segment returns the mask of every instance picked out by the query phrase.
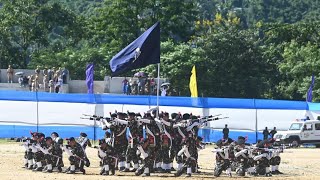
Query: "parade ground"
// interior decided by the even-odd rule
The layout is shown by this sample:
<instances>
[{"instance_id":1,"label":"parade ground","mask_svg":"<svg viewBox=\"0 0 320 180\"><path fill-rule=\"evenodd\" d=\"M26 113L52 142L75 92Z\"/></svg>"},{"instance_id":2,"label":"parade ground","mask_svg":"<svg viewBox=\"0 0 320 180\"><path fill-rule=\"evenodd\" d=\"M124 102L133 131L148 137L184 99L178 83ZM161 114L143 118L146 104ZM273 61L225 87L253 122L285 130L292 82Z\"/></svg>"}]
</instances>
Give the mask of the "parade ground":
<instances>
[{"instance_id":1,"label":"parade ground","mask_svg":"<svg viewBox=\"0 0 320 180\"><path fill-rule=\"evenodd\" d=\"M116 180L122 179L126 180L131 179L162 179L166 178L175 179L186 179L185 174L178 178L173 176L174 170L171 174L153 173L152 172L151 177L144 178L135 176L133 172L126 173L117 171L115 176L103 176L99 175L100 168L99 165L99 159L97 155L97 149L88 147L86 151L91 162L91 166L86 169L87 174L85 175L80 174L72 175L57 172L51 173L34 172L22 168L23 164L24 149L19 143L13 142L7 142L3 140L0 143L0 153L2 156L0 159L0 180L13 179L25 180L44 179L48 180L61 179L71 179L80 180L88 179L92 180L101 179L111 179L109 180L118 179ZM239 177L233 171L233 176L231 179L274 179L274 180L283 179L309 179L316 180L320 179L320 148L299 148L297 149L287 149L280 155L281 157L280 171L284 173L283 175L274 175L271 177L249 177L251 176ZM230 179L230 178L223 174L219 177L214 177L213 172L215 157L211 150L215 147L212 145L207 145L206 149L199 151L199 165L201 169L199 174L192 174L192 177L187 179L223 179ZM67 158L67 154L64 153L64 160L65 168L69 166L69 162Z\"/></svg>"}]
</instances>

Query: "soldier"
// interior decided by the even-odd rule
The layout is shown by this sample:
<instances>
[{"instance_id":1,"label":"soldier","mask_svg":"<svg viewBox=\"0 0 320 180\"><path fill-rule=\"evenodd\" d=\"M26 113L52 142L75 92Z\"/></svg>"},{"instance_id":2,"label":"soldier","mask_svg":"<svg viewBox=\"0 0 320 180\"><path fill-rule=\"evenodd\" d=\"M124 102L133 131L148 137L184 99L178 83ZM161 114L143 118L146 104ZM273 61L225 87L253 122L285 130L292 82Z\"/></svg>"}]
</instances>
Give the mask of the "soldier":
<instances>
[{"instance_id":1,"label":"soldier","mask_svg":"<svg viewBox=\"0 0 320 180\"><path fill-rule=\"evenodd\" d=\"M141 119L140 121L144 123L145 123L146 135L146 139L142 142L142 145L138 146L138 150L139 150L144 160L144 164L140 166L138 170L134 173L138 176L142 174L143 172L143 176L150 176L150 170L153 166L154 161L155 159L157 144L158 144L160 131L158 126L155 121L152 117L150 113L146 113L144 117L146 119Z\"/></svg>"},{"instance_id":2,"label":"soldier","mask_svg":"<svg viewBox=\"0 0 320 180\"><path fill-rule=\"evenodd\" d=\"M100 173L100 175L109 175L109 172L111 168L111 174L114 175L115 173L115 167L116 161L115 157L116 153L113 147L108 143L107 143L105 139L101 139L100 141L99 139L99 144L98 155L102 162L102 167Z\"/></svg>"},{"instance_id":3,"label":"soldier","mask_svg":"<svg viewBox=\"0 0 320 180\"><path fill-rule=\"evenodd\" d=\"M51 173L54 167L58 167L57 168L60 173L62 170L63 164L62 153L62 149L60 148L60 144L61 146L63 142L61 141L62 139L57 144L51 137L47 137L45 138L46 144L46 148L47 154L46 152L45 157L47 164L45 172Z\"/></svg>"},{"instance_id":4,"label":"soldier","mask_svg":"<svg viewBox=\"0 0 320 180\"><path fill-rule=\"evenodd\" d=\"M52 132L51 135L52 140L56 142L55 143L59 144L63 144L63 139L58 136L60 135L56 132Z\"/></svg>"},{"instance_id":5,"label":"soldier","mask_svg":"<svg viewBox=\"0 0 320 180\"><path fill-rule=\"evenodd\" d=\"M72 137L68 139L68 146L65 146L64 149L70 156L69 155L70 166L67 170L66 173L69 174L75 174L76 170L79 169L84 175L85 173L85 171L84 166L87 162L85 158L85 153L82 147L79 143L77 143L74 137Z\"/></svg>"},{"instance_id":6,"label":"soldier","mask_svg":"<svg viewBox=\"0 0 320 180\"><path fill-rule=\"evenodd\" d=\"M113 146L116 150L117 148L117 155L119 163L118 164L120 172L125 170L126 155L126 151L128 143L126 136L127 125L119 123L116 122L112 127L110 127L111 132L113 132L114 143ZM124 120L125 120L126 115L124 113L120 112L118 113L117 114L117 119Z\"/></svg>"},{"instance_id":7,"label":"soldier","mask_svg":"<svg viewBox=\"0 0 320 180\"><path fill-rule=\"evenodd\" d=\"M178 172L174 175L177 176L181 176L185 169L186 168L187 177L191 177L192 171L192 169L195 169L197 165L197 160L196 158L198 149L197 148L197 143L196 141L197 135L193 133L195 132L191 130L189 131L187 131L187 135L185 140L184 143L184 147L179 151L178 156L180 156L184 155L185 157L185 163L183 167L179 170L176 171Z\"/></svg>"},{"instance_id":8,"label":"soldier","mask_svg":"<svg viewBox=\"0 0 320 180\"><path fill-rule=\"evenodd\" d=\"M126 156L126 166L124 171L127 172L131 171L130 170L130 166L131 160L134 164L132 172L135 172L139 167L139 163L138 165L139 158L136 153L138 144L139 143L141 138L143 138L143 127L136 119L136 114L132 112L128 112L128 116L129 116L128 120L129 134L129 143L127 147Z\"/></svg>"},{"instance_id":9,"label":"soldier","mask_svg":"<svg viewBox=\"0 0 320 180\"><path fill-rule=\"evenodd\" d=\"M43 170L43 166L42 162L44 159L44 153L41 151L40 151L38 147L44 147L45 145L45 140L44 142L45 135L42 133L33 133L34 139L35 137L34 141L35 139L34 147L38 149L34 154L34 159L36 163L36 165L33 170L36 171L41 171Z\"/></svg>"},{"instance_id":10,"label":"soldier","mask_svg":"<svg viewBox=\"0 0 320 180\"><path fill-rule=\"evenodd\" d=\"M276 127L274 127L273 130L270 131L270 134L271 138L274 138L274 136L277 132Z\"/></svg>"},{"instance_id":11,"label":"soldier","mask_svg":"<svg viewBox=\"0 0 320 180\"><path fill-rule=\"evenodd\" d=\"M263 132L264 141L265 140L267 140L269 135L269 132L267 127L266 126Z\"/></svg>"},{"instance_id":12,"label":"soldier","mask_svg":"<svg viewBox=\"0 0 320 180\"><path fill-rule=\"evenodd\" d=\"M160 137L161 141L161 156L160 156L162 160L162 170L167 173L171 173L171 165L170 167L171 161L169 153L172 146L172 136L171 136L173 133L173 125L171 121L170 123L169 114L166 112L162 114L162 119L161 121L163 125L163 132L162 132Z\"/></svg>"},{"instance_id":13,"label":"soldier","mask_svg":"<svg viewBox=\"0 0 320 180\"><path fill-rule=\"evenodd\" d=\"M77 140L77 144L78 143L82 146L85 151L87 146L91 147L92 145L90 141L87 137L87 134L83 132L82 133L81 131L80 136Z\"/></svg>"},{"instance_id":14,"label":"soldier","mask_svg":"<svg viewBox=\"0 0 320 180\"><path fill-rule=\"evenodd\" d=\"M7 75L8 83L12 83L13 82L13 78L14 70L11 65L9 65L7 71Z\"/></svg>"},{"instance_id":15,"label":"soldier","mask_svg":"<svg viewBox=\"0 0 320 180\"><path fill-rule=\"evenodd\" d=\"M229 138L229 129L227 124L225 124L225 128L223 130L223 139L226 140Z\"/></svg>"}]
</instances>

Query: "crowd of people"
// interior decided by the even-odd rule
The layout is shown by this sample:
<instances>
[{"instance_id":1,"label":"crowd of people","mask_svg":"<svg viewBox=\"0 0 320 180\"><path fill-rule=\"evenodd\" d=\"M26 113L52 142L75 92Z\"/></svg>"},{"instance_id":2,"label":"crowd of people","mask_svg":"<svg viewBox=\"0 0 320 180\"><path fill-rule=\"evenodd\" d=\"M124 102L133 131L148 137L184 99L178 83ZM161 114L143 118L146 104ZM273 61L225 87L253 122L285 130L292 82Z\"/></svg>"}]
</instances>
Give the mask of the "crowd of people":
<instances>
[{"instance_id":1,"label":"crowd of people","mask_svg":"<svg viewBox=\"0 0 320 180\"><path fill-rule=\"evenodd\" d=\"M57 68L53 67L51 68L45 67L41 70L39 65L36 69L35 69L33 74L28 76L24 75L26 73L22 72L18 72L14 73L14 70L11 65L9 65L7 71L7 82L9 83L13 83L13 79L14 75L18 75L18 82L20 85L20 87L28 87L30 91L38 91L39 89L43 89L43 91L53 93L59 93L61 90L62 85L67 83L67 79L68 77L69 71L65 68L62 69L61 67Z\"/></svg>"},{"instance_id":2,"label":"crowd of people","mask_svg":"<svg viewBox=\"0 0 320 180\"><path fill-rule=\"evenodd\" d=\"M101 127L105 132L105 136L99 140L98 155L100 159L100 175L114 175L118 169L121 172L132 172L137 176L149 176L153 173L170 173L175 170L174 176L180 176L185 173L187 177L191 177L193 173L199 173L198 158L198 151L206 147L202 142L202 138L198 136L198 128L210 121L222 119L216 116L199 117L191 114L169 113L163 112L158 115L156 109L144 114L143 116L139 113L130 112L126 113L119 112L115 113L110 113L110 117L105 117L91 116L87 119L100 122ZM51 173L56 168L58 172L62 172L62 168L64 164L62 160L63 152L67 153L70 166L64 172L70 174L74 174L78 172L85 174L85 167L90 167L90 160L86 153L86 147L91 145L90 141L85 133L81 133L79 138L69 137L66 145L57 133L53 132L48 138L42 133L31 133L31 137L24 140L25 154L25 168L37 171L42 171ZM223 130L224 135L222 139L217 142L216 166L214 172L214 176L219 176L224 169L230 177L231 176L232 166L238 175L244 176L246 171L248 175L262 175L271 176L271 174L279 174L278 168L280 161L279 152L271 146L272 140L265 140L253 145L247 144L244 137L240 137L234 141L228 137L228 130ZM176 167L172 166L175 159ZM273 152L271 157L269 152Z\"/></svg>"},{"instance_id":3,"label":"crowd of people","mask_svg":"<svg viewBox=\"0 0 320 180\"><path fill-rule=\"evenodd\" d=\"M143 77L139 76L141 77L133 78L129 79L129 80L125 77L123 81L122 82L122 90L123 94L130 95L157 95L157 84L156 79L151 76L147 77ZM176 90L173 88L171 88L169 83L163 83L162 85L161 83L160 90L161 96L176 96L177 94Z\"/></svg>"}]
</instances>

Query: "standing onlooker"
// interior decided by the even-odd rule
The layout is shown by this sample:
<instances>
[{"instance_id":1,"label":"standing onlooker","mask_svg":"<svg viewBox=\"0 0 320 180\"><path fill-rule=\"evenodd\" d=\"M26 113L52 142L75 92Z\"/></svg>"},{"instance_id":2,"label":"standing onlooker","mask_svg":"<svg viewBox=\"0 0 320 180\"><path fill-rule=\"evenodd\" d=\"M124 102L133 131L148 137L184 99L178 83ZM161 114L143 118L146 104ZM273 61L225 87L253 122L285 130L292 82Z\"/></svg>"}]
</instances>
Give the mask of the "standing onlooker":
<instances>
[{"instance_id":1,"label":"standing onlooker","mask_svg":"<svg viewBox=\"0 0 320 180\"><path fill-rule=\"evenodd\" d=\"M52 68L48 69L48 79L49 81L52 80L54 73L53 68L51 69Z\"/></svg>"},{"instance_id":2,"label":"standing onlooker","mask_svg":"<svg viewBox=\"0 0 320 180\"><path fill-rule=\"evenodd\" d=\"M8 83L12 83L13 82L13 78L14 70L11 66L12 65L9 65L7 71L7 73Z\"/></svg>"},{"instance_id":3,"label":"standing onlooker","mask_svg":"<svg viewBox=\"0 0 320 180\"><path fill-rule=\"evenodd\" d=\"M43 77L43 88L46 93L48 86L49 83L48 78L48 77L49 76L45 75Z\"/></svg>"},{"instance_id":4,"label":"standing onlooker","mask_svg":"<svg viewBox=\"0 0 320 180\"><path fill-rule=\"evenodd\" d=\"M161 89L161 96L167 96L167 86L163 86Z\"/></svg>"},{"instance_id":5,"label":"standing onlooker","mask_svg":"<svg viewBox=\"0 0 320 180\"><path fill-rule=\"evenodd\" d=\"M67 78L69 74L69 71L64 67L63 71L62 72L62 76L63 84L67 84Z\"/></svg>"},{"instance_id":6,"label":"standing onlooker","mask_svg":"<svg viewBox=\"0 0 320 180\"><path fill-rule=\"evenodd\" d=\"M264 140L268 139L269 133L268 128L266 126L263 132L263 134Z\"/></svg>"},{"instance_id":7,"label":"standing onlooker","mask_svg":"<svg viewBox=\"0 0 320 180\"><path fill-rule=\"evenodd\" d=\"M122 82L122 88L123 94L127 94L126 87L128 83L128 80L126 78L126 76Z\"/></svg>"},{"instance_id":8,"label":"standing onlooker","mask_svg":"<svg viewBox=\"0 0 320 180\"><path fill-rule=\"evenodd\" d=\"M52 93L54 92L55 85L53 80L51 80L53 79L49 80L49 92Z\"/></svg>"},{"instance_id":9,"label":"standing onlooker","mask_svg":"<svg viewBox=\"0 0 320 180\"><path fill-rule=\"evenodd\" d=\"M32 91L38 91L39 85L39 76L37 75L35 75L35 77L32 82Z\"/></svg>"},{"instance_id":10,"label":"standing onlooker","mask_svg":"<svg viewBox=\"0 0 320 180\"><path fill-rule=\"evenodd\" d=\"M228 140L229 136L229 129L227 124L225 124L225 128L223 130L223 138L224 140Z\"/></svg>"},{"instance_id":11,"label":"standing onlooker","mask_svg":"<svg viewBox=\"0 0 320 180\"><path fill-rule=\"evenodd\" d=\"M35 68L35 73L39 78L40 72L40 66L37 66L36 70Z\"/></svg>"},{"instance_id":12,"label":"standing onlooker","mask_svg":"<svg viewBox=\"0 0 320 180\"><path fill-rule=\"evenodd\" d=\"M28 84L29 78L28 80L27 76L24 76L23 79L23 85L25 88Z\"/></svg>"},{"instance_id":13,"label":"standing onlooker","mask_svg":"<svg viewBox=\"0 0 320 180\"><path fill-rule=\"evenodd\" d=\"M46 66L43 70L43 76L47 75L47 79L48 77L48 68Z\"/></svg>"},{"instance_id":14,"label":"standing onlooker","mask_svg":"<svg viewBox=\"0 0 320 180\"><path fill-rule=\"evenodd\" d=\"M126 93L127 95L131 95L131 86L129 82L127 82L126 87Z\"/></svg>"},{"instance_id":15,"label":"standing onlooker","mask_svg":"<svg viewBox=\"0 0 320 180\"><path fill-rule=\"evenodd\" d=\"M274 138L274 136L277 132L276 127L274 127L274 129L270 131L271 138Z\"/></svg>"},{"instance_id":16,"label":"standing onlooker","mask_svg":"<svg viewBox=\"0 0 320 180\"><path fill-rule=\"evenodd\" d=\"M19 75L18 82L20 85L20 87L23 87L23 76L21 75L20 77Z\"/></svg>"},{"instance_id":17,"label":"standing onlooker","mask_svg":"<svg viewBox=\"0 0 320 180\"><path fill-rule=\"evenodd\" d=\"M28 76L28 80L29 90L32 91L32 84L34 76L32 75L30 76Z\"/></svg>"},{"instance_id":18,"label":"standing onlooker","mask_svg":"<svg viewBox=\"0 0 320 180\"><path fill-rule=\"evenodd\" d=\"M140 95L144 95L145 91L145 78L141 76L139 77L138 78L138 92Z\"/></svg>"}]
</instances>

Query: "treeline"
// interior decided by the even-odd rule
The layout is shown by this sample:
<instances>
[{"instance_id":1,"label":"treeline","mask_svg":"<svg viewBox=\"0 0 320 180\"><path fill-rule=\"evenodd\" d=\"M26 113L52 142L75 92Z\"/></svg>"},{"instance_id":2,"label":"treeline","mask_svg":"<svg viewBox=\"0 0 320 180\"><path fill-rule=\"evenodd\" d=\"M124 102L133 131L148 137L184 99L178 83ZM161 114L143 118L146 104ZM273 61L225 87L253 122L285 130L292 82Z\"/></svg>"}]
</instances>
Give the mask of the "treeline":
<instances>
[{"instance_id":1,"label":"treeline","mask_svg":"<svg viewBox=\"0 0 320 180\"><path fill-rule=\"evenodd\" d=\"M33 68L37 65L51 67L63 66L70 70L71 79L85 79L85 65L90 62L95 62L95 79L102 80L105 75L110 75L109 61L114 55L137 37L146 29L157 21L161 22L161 76L169 78L173 86L181 95L186 96L190 95L188 87L191 68L196 64L198 83L198 90L200 96L251 98L265 98L303 100L309 87L313 73L316 78L314 90L314 100L319 100L320 86L317 82L320 71L319 28L320 24L317 20L319 16L319 1L305 0L196 0L90 0L1 0L2 5L0 11L0 68L6 68L10 63L15 68ZM141 70L156 75L156 67L151 65ZM122 76L132 76L133 72L128 72Z\"/></svg>"}]
</instances>

